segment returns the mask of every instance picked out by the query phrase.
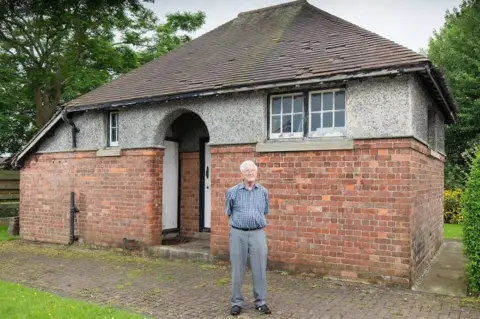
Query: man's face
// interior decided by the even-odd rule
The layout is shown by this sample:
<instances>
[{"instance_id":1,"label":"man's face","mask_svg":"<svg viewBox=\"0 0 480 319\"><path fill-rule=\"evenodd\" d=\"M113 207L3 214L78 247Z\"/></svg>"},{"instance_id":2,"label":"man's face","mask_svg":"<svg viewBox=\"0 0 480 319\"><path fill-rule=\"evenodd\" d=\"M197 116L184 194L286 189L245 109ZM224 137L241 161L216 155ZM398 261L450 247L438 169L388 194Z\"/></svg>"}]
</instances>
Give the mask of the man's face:
<instances>
[{"instance_id":1,"label":"man's face","mask_svg":"<svg viewBox=\"0 0 480 319\"><path fill-rule=\"evenodd\" d=\"M248 182L255 182L257 175L257 168L255 167L247 166L243 172L242 173L243 179Z\"/></svg>"}]
</instances>

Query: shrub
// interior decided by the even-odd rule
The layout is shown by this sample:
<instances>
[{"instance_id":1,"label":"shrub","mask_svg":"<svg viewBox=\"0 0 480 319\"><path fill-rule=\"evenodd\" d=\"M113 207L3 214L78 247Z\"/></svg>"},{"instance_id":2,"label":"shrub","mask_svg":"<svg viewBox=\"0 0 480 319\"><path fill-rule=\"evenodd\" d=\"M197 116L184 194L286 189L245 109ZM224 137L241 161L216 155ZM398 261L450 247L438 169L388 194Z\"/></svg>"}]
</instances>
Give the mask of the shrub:
<instances>
[{"instance_id":1,"label":"shrub","mask_svg":"<svg viewBox=\"0 0 480 319\"><path fill-rule=\"evenodd\" d=\"M459 188L455 190L444 190L444 222L450 224L457 224L462 223L463 219L462 202L461 195L462 197L462 192Z\"/></svg>"},{"instance_id":2,"label":"shrub","mask_svg":"<svg viewBox=\"0 0 480 319\"><path fill-rule=\"evenodd\" d=\"M0 217L9 217L18 216L18 208L1 208L0 206Z\"/></svg>"},{"instance_id":3,"label":"shrub","mask_svg":"<svg viewBox=\"0 0 480 319\"><path fill-rule=\"evenodd\" d=\"M473 161L471 171L464 194L462 198L463 202L463 210L464 220L463 224L464 240L464 253L468 260L467 271L469 286L469 291L473 294L478 295L480 292L480 157L480 152Z\"/></svg>"}]
</instances>

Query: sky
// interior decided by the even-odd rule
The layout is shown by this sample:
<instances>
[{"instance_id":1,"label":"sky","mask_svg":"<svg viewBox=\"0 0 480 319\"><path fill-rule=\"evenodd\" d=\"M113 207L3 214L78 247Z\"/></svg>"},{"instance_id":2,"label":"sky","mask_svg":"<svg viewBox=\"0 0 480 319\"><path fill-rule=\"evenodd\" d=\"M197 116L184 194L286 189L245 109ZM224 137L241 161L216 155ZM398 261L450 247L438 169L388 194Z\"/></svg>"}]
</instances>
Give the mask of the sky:
<instances>
[{"instance_id":1,"label":"sky","mask_svg":"<svg viewBox=\"0 0 480 319\"><path fill-rule=\"evenodd\" d=\"M421 48L426 49L434 30L439 30L443 23L446 10L458 6L461 0L308 0L309 3L321 9L371 31L418 52ZM195 12L200 10L206 12L206 21L203 27L192 35L195 38L235 18L241 12L252 10L287 2L291 0L155 0L154 4L147 4L162 20L167 13L188 11Z\"/></svg>"}]
</instances>

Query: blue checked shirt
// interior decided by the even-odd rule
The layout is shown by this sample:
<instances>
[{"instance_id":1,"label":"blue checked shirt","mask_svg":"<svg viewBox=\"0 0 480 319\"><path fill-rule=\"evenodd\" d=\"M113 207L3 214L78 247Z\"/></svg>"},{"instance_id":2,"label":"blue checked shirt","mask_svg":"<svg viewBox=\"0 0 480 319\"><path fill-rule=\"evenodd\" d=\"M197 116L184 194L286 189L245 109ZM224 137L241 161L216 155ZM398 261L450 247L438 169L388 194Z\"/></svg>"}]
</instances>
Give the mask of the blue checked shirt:
<instances>
[{"instance_id":1,"label":"blue checked shirt","mask_svg":"<svg viewBox=\"0 0 480 319\"><path fill-rule=\"evenodd\" d=\"M257 183L252 190L248 190L243 183L241 183L229 189L226 193L225 213L229 216L229 225L239 228L257 228L266 226L265 214L269 214L269 195L267 189Z\"/></svg>"}]
</instances>

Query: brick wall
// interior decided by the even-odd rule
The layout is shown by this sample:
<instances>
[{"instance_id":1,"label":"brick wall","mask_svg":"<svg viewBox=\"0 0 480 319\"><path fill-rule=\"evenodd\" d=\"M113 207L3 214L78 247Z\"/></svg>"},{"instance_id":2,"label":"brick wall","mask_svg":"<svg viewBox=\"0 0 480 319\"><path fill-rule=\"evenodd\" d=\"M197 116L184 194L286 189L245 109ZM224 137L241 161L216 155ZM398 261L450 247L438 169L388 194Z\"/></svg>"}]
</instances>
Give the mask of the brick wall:
<instances>
[{"instance_id":1,"label":"brick wall","mask_svg":"<svg viewBox=\"0 0 480 319\"><path fill-rule=\"evenodd\" d=\"M225 190L241 181L239 166L244 159L253 159L259 164L259 182L269 189L272 214L268 217L269 225L267 229L270 268L313 272L322 275L386 283L397 283L408 286L415 280L431 259L442 241L443 158L433 158L426 147L413 139L357 140L353 150L264 153L256 153L254 146L212 146L212 215L211 252L220 259L228 255L228 221L224 213ZM34 155L29 158L21 172L21 236L25 239L61 243L67 243L69 232L69 192L75 190L78 208L76 234L87 243L114 246L120 246L124 237L137 239L148 245L159 244L161 235L162 179L163 150L127 150L119 157L97 157L95 152L86 152ZM181 223L184 234L191 235L198 230L199 180L199 153L181 153L182 177Z\"/></svg>"},{"instance_id":2,"label":"brick wall","mask_svg":"<svg viewBox=\"0 0 480 319\"><path fill-rule=\"evenodd\" d=\"M182 235L189 236L193 236L195 232L199 232L199 182L200 184L199 175L199 152L180 152L181 164L181 214L180 219Z\"/></svg>"},{"instance_id":3,"label":"brick wall","mask_svg":"<svg viewBox=\"0 0 480 319\"><path fill-rule=\"evenodd\" d=\"M443 240L443 218L444 174L444 157L437 158L430 156L430 151L424 145L418 145L412 157L412 172L416 178L413 187L414 193L412 231L412 280L415 281L423 272L441 245Z\"/></svg>"},{"instance_id":4,"label":"brick wall","mask_svg":"<svg viewBox=\"0 0 480 319\"><path fill-rule=\"evenodd\" d=\"M324 275L377 282L401 284L407 286L411 284L411 228L414 209L413 200L416 194L415 181L414 148L421 144L412 139L389 139L385 140L363 140L355 142L354 150L268 153L256 153L253 146L224 146L212 147L212 253L219 258L224 258L228 252L228 219L223 215L225 190L240 182L239 165L244 159L254 159L259 165L259 182L269 189L272 215L268 217L269 223L268 229L269 265L275 268L313 272ZM438 218L438 206L432 206L431 218ZM427 251L433 249L431 245L425 245ZM425 239L418 236L419 242Z\"/></svg>"},{"instance_id":5,"label":"brick wall","mask_svg":"<svg viewBox=\"0 0 480 319\"><path fill-rule=\"evenodd\" d=\"M148 245L160 244L162 194L161 190L163 150L154 149L152 150L130 150L122 151L122 157L97 157L95 152L43 154L30 156L21 172L21 194L20 211L21 237L30 240L59 243L67 243L69 234L69 221L70 191L75 190L77 207L81 210L77 215L76 233L85 243L114 246L121 246L123 237L136 239Z\"/></svg>"}]
</instances>

